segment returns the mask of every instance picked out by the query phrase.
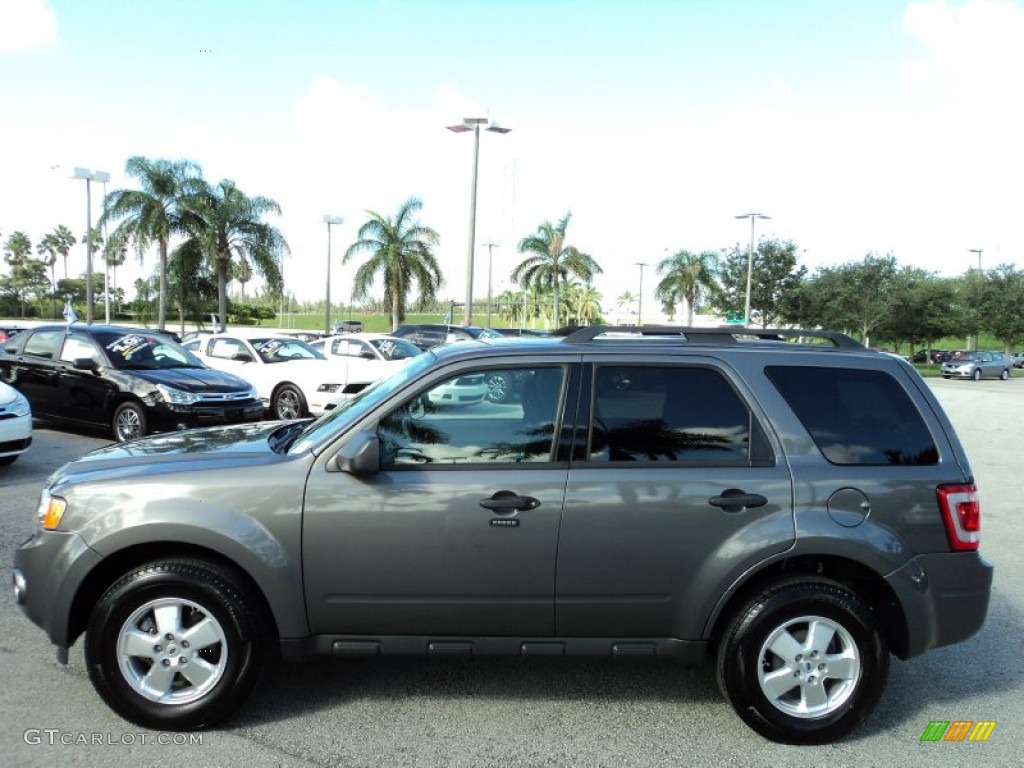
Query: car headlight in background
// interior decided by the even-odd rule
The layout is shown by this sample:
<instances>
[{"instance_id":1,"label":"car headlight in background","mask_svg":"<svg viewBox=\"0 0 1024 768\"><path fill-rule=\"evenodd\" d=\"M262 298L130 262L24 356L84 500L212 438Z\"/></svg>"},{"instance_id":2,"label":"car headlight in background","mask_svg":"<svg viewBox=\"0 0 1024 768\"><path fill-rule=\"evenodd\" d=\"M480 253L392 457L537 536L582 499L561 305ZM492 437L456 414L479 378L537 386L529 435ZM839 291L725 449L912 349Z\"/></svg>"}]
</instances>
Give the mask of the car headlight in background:
<instances>
[{"instance_id":1,"label":"car headlight in background","mask_svg":"<svg viewBox=\"0 0 1024 768\"><path fill-rule=\"evenodd\" d=\"M48 489L44 489L41 494L37 512L38 520L42 528L49 530L55 530L57 529L66 510L67 504L66 500L57 496L51 496Z\"/></svg>"},{"instance_id":2,"label":"car headlight in background","mask_svg":"<svg viewBox=\"0 0 1024 768\"><path fill-rule=\"evenodd\" d=\"M182 405L187 405L195 403L199 400L199 396L193 393L189 392L162 384L158 384L157 388L164 400L168 403Z\"/></svg>"},{"instance_id":3,"label":"car headlight in background","mask_svg":"<svg viewBox=\"0 0 1024 768\"><path fill-rule=\"evenodd\" d=\"M21 394L18 392L11 406L11 411L17 416L25 416L31 414L31 408L28 400Z\"/></svg>"},{"instance_id":4,"label":"car headlight in background","mask_svg":"<svg viewBox=\"0 0 1024 768\"><path fill-rule=\"evenodd\" d=\"M336 393L343 385L336 383L326 383L318 386L317 391L318 392Z\"/></svg>"}]
</instances>

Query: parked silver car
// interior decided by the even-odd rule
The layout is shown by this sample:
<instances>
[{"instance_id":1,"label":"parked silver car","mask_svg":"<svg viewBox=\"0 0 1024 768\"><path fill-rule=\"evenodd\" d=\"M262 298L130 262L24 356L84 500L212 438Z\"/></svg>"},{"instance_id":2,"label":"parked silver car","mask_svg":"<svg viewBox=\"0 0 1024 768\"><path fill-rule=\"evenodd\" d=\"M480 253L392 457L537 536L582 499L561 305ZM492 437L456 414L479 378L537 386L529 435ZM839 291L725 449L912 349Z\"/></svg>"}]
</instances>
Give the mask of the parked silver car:
<instances>
[{"instance_id":1,"label":"parked silver car","mask_svg":"<svg viewBox=\"0 0 1024 768\"><path fill-rule=\"evenodd\" d=\"M941 375L946 379L954 378L969 379L976 381L986 378L995 378L1005 380L1010 377L1010 371L1013 366L1013 361L999 352L972 351L963 353L958 356L943 363L941 367Z\"/></svg>"},{"instance_id":2,"label":"parked silver car","mask_svg":"<svg viewBox=\"0 0 1024 768\"><path fill-rule=\"evenodd\" d=\"M41 493L35 534L14 553L14 600L57 648L59 662L84 633L86 669L99 695L122 716L145 727L178 730L211 726L240 706L277 650L287 659L393 655L668 657L684 663L712 662L723 694L747 725L772 741L810 743L838 740L867 719L883 692L892 655L903 660L971 637L985 622L994 568L979 555L981 508L969 460L929 387L906 360L867 351L848 336L817 330L644 328L583 328L562 339L461 342L426 352L318 420L214 428L139 440L94 451L55 471ZM523 376L515 402L481 402L468 409L439 407L434 392L493 371ZM779 336L820 338L825 344L778 343Z\"/></svg>"}]
</instances>

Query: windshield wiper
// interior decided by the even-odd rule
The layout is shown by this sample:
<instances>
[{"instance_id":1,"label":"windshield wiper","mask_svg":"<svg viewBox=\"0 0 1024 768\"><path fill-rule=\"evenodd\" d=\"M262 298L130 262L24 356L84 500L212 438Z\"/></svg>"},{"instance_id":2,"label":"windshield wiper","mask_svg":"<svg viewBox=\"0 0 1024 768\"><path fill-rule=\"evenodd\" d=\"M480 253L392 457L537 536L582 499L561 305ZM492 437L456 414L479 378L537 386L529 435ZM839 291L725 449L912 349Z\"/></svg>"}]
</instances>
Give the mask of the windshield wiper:
<instances>
[{"instance_id":1,"label":"windshield wiper","mask_svg":"<svg viewBox=\"0 0 1024 768\"><path fill-rule=\"evenodd\" d=\"M285 425L271 433L268 439L270 449L277 453L281 453L286 452L299 433L303 431L309 420L303 420Z\"/></svg>"}]
</instances>

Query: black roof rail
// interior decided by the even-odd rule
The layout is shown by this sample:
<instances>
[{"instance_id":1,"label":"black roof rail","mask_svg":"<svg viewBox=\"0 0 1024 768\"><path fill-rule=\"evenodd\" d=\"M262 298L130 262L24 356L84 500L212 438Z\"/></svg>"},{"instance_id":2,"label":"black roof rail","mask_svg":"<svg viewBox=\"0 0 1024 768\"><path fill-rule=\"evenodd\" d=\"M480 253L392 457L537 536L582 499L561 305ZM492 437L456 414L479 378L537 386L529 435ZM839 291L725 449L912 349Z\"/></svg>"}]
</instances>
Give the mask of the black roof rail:
<instances>
[{"instance_id":1,"label":"black roof rail","mask_svg":"<svg viewBox=\"0 0 1024 768\"><path fill-rule=\"evenodd\" d=\"M863 345L845 333L823 330L735 327L702 328L655 325L631 326L616 326L594 325L580 328L567 335L561 340L565 343L575 343L588 342L606 333L618 333L648 336L678 336L693 344L725 345L738 343L738 337L753 337L763 341L784 341L788 339L814 338L829 340L836 348L864 350Z\"/></svg>"}]
</instances>

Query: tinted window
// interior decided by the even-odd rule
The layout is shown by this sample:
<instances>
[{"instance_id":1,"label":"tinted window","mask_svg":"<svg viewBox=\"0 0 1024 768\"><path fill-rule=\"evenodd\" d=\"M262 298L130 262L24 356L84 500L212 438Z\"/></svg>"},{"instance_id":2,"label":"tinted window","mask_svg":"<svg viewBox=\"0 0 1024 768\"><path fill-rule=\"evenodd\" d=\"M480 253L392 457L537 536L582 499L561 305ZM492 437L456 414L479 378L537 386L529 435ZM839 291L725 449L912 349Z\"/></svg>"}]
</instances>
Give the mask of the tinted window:
<instances>
[{"instance_id":1,"label":"tinted window","mask_svg":"<svg viewBox=\"0 0 1024 768\"><path fill-rule=\"evenodd\" d=\"M383 468L419 466L430 467L469 463L515 463L551 461L558 408L563 387L564 371L560 368L520 368L503 372L523 379L520 402L512 404L492 404L484 400L487 392L486 375L492 371L463 372L418 395L381 420L378 431ZM461 390L477 401L474 405L445 405L459 400Z\"/></svg>"},{"instance_id":2,"label":"tinted window","mask_svg":"<svg viewBox=\"0 0 1024 768\"><path fill-rule=\"evenodd\" d=\"M750 453L751 413L730 384L718 371L707 367L602 365L597 367L595 374L592 439L590 453L591 461L611 461L748 462Z\"/></svg>"},{"instance_id":3,"label":"tinted window","mask_svg":"<svg viewBox=\"0 0 1024 768\"><path fill-rule=\"evenodd\" d=\"M882 371L830 368L769 366L766 373L806 428L825 457L835 465L928 465L938 463L937 449L920 414L905 391L893 377Z\"/></svg>"},{"instance_id":4,"label":"tinted window","mask_svg":"<svg viewBox=\"0 0 1024 768\"><path fill-rule=\"evenodd\" d=\"M55 359L66 331L60 330L48 330L32 333L25 345L24 354L50 359Z\"/></svg>"}]
</instances>

